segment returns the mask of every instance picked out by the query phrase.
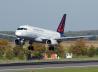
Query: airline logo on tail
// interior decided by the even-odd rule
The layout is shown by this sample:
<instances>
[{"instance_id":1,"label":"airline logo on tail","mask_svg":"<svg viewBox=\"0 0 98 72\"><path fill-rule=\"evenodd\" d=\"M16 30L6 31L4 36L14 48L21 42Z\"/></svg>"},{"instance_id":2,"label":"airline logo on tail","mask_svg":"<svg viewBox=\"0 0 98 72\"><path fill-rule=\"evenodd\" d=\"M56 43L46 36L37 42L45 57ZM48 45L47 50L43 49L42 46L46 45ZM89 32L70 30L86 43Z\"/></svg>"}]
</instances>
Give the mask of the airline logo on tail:
<instances>
[{"instance_id":1,"label":"airline logo on tail","mask_svg":"<svg viewBox=\"0 0 98 72\"><path fill-rule=\"evenodd\" d=\"M58 27L57 32L58 32L62 35L60 36L64 36L64 30L66 17L66 14L64 14L60 23Z\"/></svg>"}]
</instances>

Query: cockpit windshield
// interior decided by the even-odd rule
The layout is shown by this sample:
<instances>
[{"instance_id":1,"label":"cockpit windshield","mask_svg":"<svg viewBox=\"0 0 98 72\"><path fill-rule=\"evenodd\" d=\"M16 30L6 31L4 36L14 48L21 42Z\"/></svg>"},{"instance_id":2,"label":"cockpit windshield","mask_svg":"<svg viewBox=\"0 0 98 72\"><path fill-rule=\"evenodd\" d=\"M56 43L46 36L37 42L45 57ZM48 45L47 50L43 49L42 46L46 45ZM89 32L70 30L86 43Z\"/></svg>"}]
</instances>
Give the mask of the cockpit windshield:
<instances>
[{"instance_id":1,"label":"cockpit windshield","mask_svg":"<svg viewBox=\"0 0 98 72\"><path fill-rule=\"evenodd\" d=\"M16 30L27 30L27 28L19 28Z\"/></svg>"}]
</instances>

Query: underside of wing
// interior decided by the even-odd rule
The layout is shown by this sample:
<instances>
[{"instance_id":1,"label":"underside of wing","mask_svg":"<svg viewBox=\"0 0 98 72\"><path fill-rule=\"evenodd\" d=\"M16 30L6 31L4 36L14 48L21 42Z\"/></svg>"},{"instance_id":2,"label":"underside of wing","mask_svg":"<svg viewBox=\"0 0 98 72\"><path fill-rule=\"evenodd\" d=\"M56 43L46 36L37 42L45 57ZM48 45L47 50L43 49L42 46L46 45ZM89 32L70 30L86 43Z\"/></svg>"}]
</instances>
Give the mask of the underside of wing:
<instances>
[{"instance_id":1,"label":"underside of wing","mask_svg":"<svg viewBox=\"0 0 98 72\"><path fill-rule=\"evenodd\" d=\"M69 37L71 36L67 37L62 37L58 39L55 40L66 40L64 41L68 40L72 40L84 38L82 39L88 39L96 37L97 36L92 35L89 35L85 36L77 36Z\"/></svg>"}]
</instances>

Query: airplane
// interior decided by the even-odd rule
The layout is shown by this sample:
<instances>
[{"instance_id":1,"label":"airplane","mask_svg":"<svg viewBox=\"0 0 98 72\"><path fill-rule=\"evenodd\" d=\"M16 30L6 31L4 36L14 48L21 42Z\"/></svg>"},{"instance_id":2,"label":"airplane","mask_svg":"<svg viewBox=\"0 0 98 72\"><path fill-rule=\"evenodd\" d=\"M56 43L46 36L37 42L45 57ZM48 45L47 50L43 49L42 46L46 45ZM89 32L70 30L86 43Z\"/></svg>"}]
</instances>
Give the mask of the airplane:
<instances>
[{"instance_id":1,"label":"airplane","mask_svg":"<svg viewBox=\"0 0 98 72\"><path fill-rule=\"evenodd\" d=\"M33 44L33 42L40 42L53 45L57 44L62 41L69 39L85 38L93 37L91 36L80 36L70 37L66 37L64 34L64 30L66 18L66 14L64 14L59 25L57 29L57 31L54 31L41 28L35 27L28 25L23 25L18 28L17 29L15 33L16 37L17 37L15 41L15 44L18 45L24 45L27 40L29 41L29 44Z\"/></svg>"}]
</instances>

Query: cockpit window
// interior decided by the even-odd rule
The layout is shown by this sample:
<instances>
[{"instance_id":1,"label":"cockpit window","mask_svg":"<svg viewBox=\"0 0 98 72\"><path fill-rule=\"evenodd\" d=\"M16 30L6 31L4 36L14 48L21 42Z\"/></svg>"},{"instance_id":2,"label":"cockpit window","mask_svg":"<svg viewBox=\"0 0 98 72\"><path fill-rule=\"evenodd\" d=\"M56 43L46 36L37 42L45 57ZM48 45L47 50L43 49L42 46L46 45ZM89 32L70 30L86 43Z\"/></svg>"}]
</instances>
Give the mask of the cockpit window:
<instances>
[{"instance_id":1,"label":"cockpit window","mask_svg":"<svg viewBox=\"0 0 98 72\"><path fill-rule=\"evenodd\" d=\"M27 30L27 28L19 28L16 30Z\"/></svg>"}]
</instances>

